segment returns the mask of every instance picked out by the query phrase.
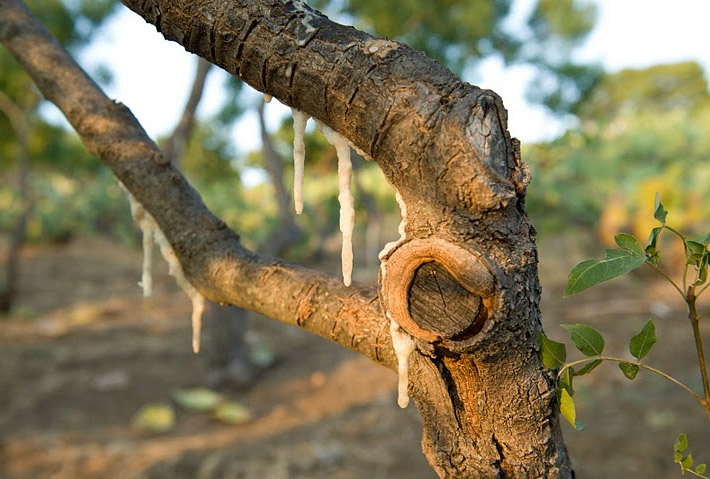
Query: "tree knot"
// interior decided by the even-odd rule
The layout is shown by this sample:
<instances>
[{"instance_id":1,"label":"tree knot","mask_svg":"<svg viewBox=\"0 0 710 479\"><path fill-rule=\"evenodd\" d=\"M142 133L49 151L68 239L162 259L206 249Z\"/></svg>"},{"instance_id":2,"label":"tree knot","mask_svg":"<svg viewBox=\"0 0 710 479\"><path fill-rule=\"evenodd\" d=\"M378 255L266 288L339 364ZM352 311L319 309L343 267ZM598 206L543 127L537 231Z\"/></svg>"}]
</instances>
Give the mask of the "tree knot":
<instances>
[{"instance_id":1,"label":"tree knot","mask_svg":"<svg viewBox=\"0 0 710 479\"><path fill-rule=\"evenodd\" d=\"M454 345L470 339L481 331L491 315L495 288L494 276L481 257L468 249L441 238L413 239L398 246L383 258L380 270L380 285L381 301L386 314L409 334L421 341L430 343L437 342Z\"/></svg>"}]
</instances>

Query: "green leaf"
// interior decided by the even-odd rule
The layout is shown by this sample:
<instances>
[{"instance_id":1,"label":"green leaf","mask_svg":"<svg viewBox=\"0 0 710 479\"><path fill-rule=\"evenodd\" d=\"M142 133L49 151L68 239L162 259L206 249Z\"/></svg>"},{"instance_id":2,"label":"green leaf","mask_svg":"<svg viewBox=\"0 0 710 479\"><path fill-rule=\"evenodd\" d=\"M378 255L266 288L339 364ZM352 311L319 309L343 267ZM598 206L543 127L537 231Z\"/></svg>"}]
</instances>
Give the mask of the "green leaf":
<instances>
[{"instance_id":1,"label":"green leaf","mask_svg":"<svg viewBox=\"0 0 710 479\"><path fill-rule=\"evenodd\" d=\"M680 463L682 460L682 455L681 453L676 451L675 453L674 451L674 461L678 463Z\"/></svg>"},{"instance_id":2,"label":"green leaf","mask_svg":"<svg viewBox=\"0 0 710 479\"><path fill-rule=\"evenodd\" d=\"M687 251L687 255L686 260L687 264L692 265L699 265L702 259L705 254L706 245L693 240L686 240Z\"/></svg>"},{"instance_id":3,"label":"green leaf","mask_svg":"<svg viewBox=\"0 0 710 479\"><path fill-rule=\"evenodd\" d=\"M563 366L566 360L566 348L564 344L548 339L542 332L538 332L538 339L541 346L541 358L545 367L552 369L558 369Z\"/></svg>"},{"instance_id":4,"label":"green leaf","mask_svg":"<svg viewBox=\"0 0 710 479\"><path fill-rule=\"evenodd\" d=\"M194 389L179 389L172 393L172 398L178 406L190 412L206 412L213 409L221 402L222 398L221 394L206 388L198 388Z\"/></svg>"},{"instance_id":5,"label":"green leaf","mask_svg":"<svg viewBox=\"0 0 710 479\"><path fill-rule=\"evenodd\" d=\"M682 465L684 469L691 469L693 465L693 461L692 454L689 454L682 460L681 465Z\"/></svg>"},{"instance_id":6,"label":"green leaf","mask_svg":"<svg viewBox=\"0 0 710 479\"><path fill-rule=\"evenodd\" d=\"M705 473L707 468L706 463L705 465L704 463L697 466L696 465L695 471L699 474L703 474Z\"/></svg>"},{"instance_id":7,"label":"green leaf","mask_svg":"<svg viewBox=\"0 0 710 479\"><path fill-rule=\"evenodd\" d=\"M213 414L214 418L224 423L232 425L244 424L252 419L252 414L249 408L240 403L234 402L223 402L215 410Z\"/></svg>"},{"instance_id":8,"label":"green leaf","mask_svg":"<svg viewBox=\"0 0 710 479\"><path fill-rule=\"evenodd\" d=\"M576 414L574 402L572 398L566 389L562 389L560 399L560 411L565 419L577 430L581 429L581 425L576 421Z\"/></svg>"},{"instance_id":9,"label":"green leaf","mask_svg":"<svg viewBox=\"0 0 710 479\"><path fill-rule=\"evenodd\" d=\"M707 233L703 236L697 240L699 242L707 246L710 245L710 232L708 233Z\"/></svg>"},{"instance_id":10,"label":"green leaf","mask_svg":"<svg viewBox=\"0 0 710 479\"><path fill-rule=\"evenodd\" d=\"M644 249L635 237L629 234L625 233L619 233L614 238L616 243L621 249L630 253L636 256L644 256Z\"/></svg>"},{"instance_id":11,"label":"green leaf","mask_svg":"<svg viewBox=\"0 0 710 479\"><path fill-rule=\"evenodd\" d=\"M146 404L139 409L132 419L132 426L139 431L161 433L171 430L175 424L175 414L173 410L170 406L161 404Z\"/></svg>"},{"instance_id":12,"label":"green leaf","mask_svg":"<svg viewBox=\"0 0 710 479\"><path fill-rule=\"evenodd\" d=\"M699 271L698 280L694 284L695 286L699 286L703 284L707 281L708 275L708 266L710 262L710 252L706 252L703 257L698 267Z\"/></svg>"},{"instance_id":13,"label":"green leaf","mask_svg":"<svg viewBox=\"0 0 710 479\"><path fill-rule=\"evenodd\" d=\"M658 265L660 257L660 253L657 248L658 244L659 235L663 228L660 227L653 228L649 237L645 248L645 252L647 256L647 261L656 266Z\"/></svg>"},{"instance_id":14,"label":"green leaf","mask_svg":"<svg viewBox=\"0 0 710 479\"><path fill-rule=\"evenodd\" d=\"M654 227L651 232L647 241L646 247L645 249L646 253L651 253L656 251L660 234L664 227Z\"/></svg>"},{"instance_id":15,"label":"green leaf","mask_svg":"<svg viewBox=\"0 0 710 479\"><path fill-rule=\"evenodd\" d=\"M569 297L602 282L606 281L627 273L637 268L647 260L645 255L638 256L627 251L607 249L605 260L590 260L580 263L573 268L569 275L563 297Z\"/></svg>"},{"instance_id":16,"label":"green leaf","mask_svg":"<svg viewBox=\"0 0 710 479\"><path fill-rule=\"evenodd\" d=\"M678 436L678 437L674 444L674 451L677 452L682 452L686 450L688 446L688 442L686 434L682 433Z\"/></svg>"},{"instance_id":17,"label":"green leaf","mask_svg":"<svg viewBox=\"0 0 710 479\"><path fill-rule=\"evenodd\" d=\"M627 362L619 363L619 367L626 378L630 380L634 380L637 375L639 371L639 365L633 364Z\"/></svg>"},{"instance_id":18,"label":"green leaf","mask_svg":"<svg viewBox=\"0 0 710 479\"><path fill-rule=\"evenodd\" d=\"M565 369L559 378L559 386L567 391L570 396L574 396L573 382L573 378L575 375L574 367L570 367Z\"/></svg>"},{"instance_id":19,"label":"green leaf","mask_svg":"<svg viewBox=\"0 0 710 479\"><path fill-rule=\"evenodd\" d=\"M590 362L585 365L577 371L575 372L575 376L581 376L589 373L599 365L603 362L600 358Z\"/></svg>"},{"instance_id":20,"label":"green leaf","mask_svg":"<svg viewBox=\"0 0 710 479\"><path fill-rule=\"evenodd\" d=\"M629 344L629 351L636 359L640 360L647 355L657 340L654 323L649 319L638 334L632 337Z\"/></svg>"},{"instance_id":21,"label":"green leaf","mask_svg":"<svg viewBox=\"0 0 710 479\"><path fill-rule=\"evenodd\" d=\"M575 324L573 325L567 324L560 325L571 333L571 338L578 350L587 356L599 356L602 354L604 347L604 339L595 329L583 324Z\"/></svg>"},{"instance_id":22,"label":"green leaf","mask_svg":"<svg viewBox=\"0 0 710 479\"><path fill-rule=\"evenodd\" d=\"M656 192L655 199L654 214L654 218L660 222L661 224L665 225L667 214L667 212L663 206L661 200L660 194Z\"/></svg>"}]
</instances>

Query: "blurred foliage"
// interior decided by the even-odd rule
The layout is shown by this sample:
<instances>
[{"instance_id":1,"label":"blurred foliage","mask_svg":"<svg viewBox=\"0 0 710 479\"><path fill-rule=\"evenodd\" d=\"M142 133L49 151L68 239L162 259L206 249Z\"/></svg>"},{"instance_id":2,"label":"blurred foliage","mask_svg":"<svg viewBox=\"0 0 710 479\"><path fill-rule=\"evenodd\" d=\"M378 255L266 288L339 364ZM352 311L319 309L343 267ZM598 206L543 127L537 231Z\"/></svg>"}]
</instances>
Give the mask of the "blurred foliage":
<instances>
[{"instance_id":1,"label":"blurred foliage","mask_svg":"<svg viewBox=\"0 0 710 479\"><path fill-rule=\"evenodd\" d=\"M693 61L674 64L660 65L640 70L623 70L613 75L606 75L584 103L580 104L577 112L581 118L588 121L607 122L618 116L643 112L652 109L654 113L661 113L682 110L697 112L708 108L710 101L707 82L702 67Z\"/></svg>"},{"instance_id":2,"label":"blurred foliage","mask_svg":"<svg viewBox=\"0 0 710 479\"><path fill-rule=\"evenodd\" d=\"M296 260L316 254L324 238L338 233L339 204L338 199L338 180L335 174L337 161L334 150L317 131L306 135L307 152L304 185L304 213L296 218L302 232L300 240L290 253L290 258ZM200 192L207 206L230 226L238 231L242 240L246 246L257 250L281 228L273 186L269 181L246 187L240 184L238 180L226 180L222 177L208 183L196 175L192 180ZM393 192L376 164L368 163L357 173L360 185L376 199L378 210L383 212L398 211ZM354 191L356 207L356 234L364 235L364 227L367 222L367 212L361 205L356 191ZM291 156L281 155L285 160L285 181L290 190L293 180ZM252 152L247 160L248 168L254 168L261 164L260 152ZM280 149L287 149L287 144L277 139L276 146ZM322 149L315 147L309 151L309 145L320 145Z\"/></svg>"},{"instance_id":3,"label":"blurred foliage","mask_svg":"<svg viewBox=\"0 0 710 479\"><path fill-rule=\"evenodd\" d=\"M85 45L95 31L110 15L118 4L115 0L25 0L27 5L64 47L73 52ZM0 89L15 100L26 95L27 91L32 87L31 80L15 60L6 50L2 49L0 53Z\"/></svg>"},{"instance_id":4,"label":"blurred foliage","mask_svg":"<svg viewBox=\"0 0 710 479\"><path fill-rule=\"evenodd\" d=\"M603 240L610 242L614 232L625 230L640 236L647 235L653 224L643 212L650 210L655 192L660 192L679 227L692 231L697 224L710 221L710 95L703 71L696 63L681 63L638 70L627 70L605 76L586 101L580 105L580 125L552 143L533 145L524 148L523 156L530 163L534 178L528 194L528 207L542 229L560 230L574 224L595 227Z\"/></svg>"},{"instance_id":5,"label":"blurred foliage","mask_svg":"<svg viewBox=\"0 0 710 479\"><path fill-rule=\"evenodd\" d=\"M37 113L41 100L31 80L24 70L5 49L0 49L0 90L23 112L29 125L28 144L30 170L42 174L31 176L25 192L19 192L16 175L18 151L16 133L4 111L0 113L0 175L10 181L0 182L0 231L11 231L17 217L26 205L19 204L27 200L33 207L28 226L30 240L40 239L60 240L80 231L108 228L112 220L105 221L104 214L113 215L109 197L104 189L111 178L101 172L98 160L89 154L73 132L47 122ZM28 0L27 5L69 51L75 51L85 45L96 28L110 15L117 3L113 0ZM107 206L106 210L98 210L98 206ZM21 193L26 193L24 201Z\"/></svg>"},{"instance_id":6,"label":"blurred foliage","mask_svg":"<svg viewBox=\"0 0 710 479\"><path fill-rule=\"evenodd\" d=\"M243 82L232 75L228 75L224 85L226 92L226 97L223 101L222 106L215 116L215 121L219 126L228 127L232 125L245 111L242 94L245 90Z\"/></svg>"},{"instance_id":7,"label":"blurred foliage","mask_svg":"<svg viewBox=\"0 0 710 479\"><path fill-rule=\"evenodd\" d=\"M63 127L50 124L37 118L32 124L29 136L29 143L28 147L30 159L33 168L50 169L67 173L75 172L81 173L85 172L90 174L97 173L102 167L100 161L89 153L73 131L68 131ZM0 170L10 170L14 167L16 142L14 131L10 127L0 129Z\"/></svg>"},{"instance_id":8,"label":"blurred foliage","mask_svg":"<svg viewBox=\"0 0 710 479\"><path fill-rule=\"evenodd\" d=\"M181 168L186 175L204 184L209 185L222 180L237 183L239 182L239 175L232 161L236 153L226 130L220 127L214 122L205 121L196 123L181 162Z\"/></svg>"},{"instance_id":9,"label":"blurred foliage","mask_svg":"<svg viewBox=\"0 0 710 479\"><path fill-rule=\"evenodd\" d=\"M105 170L96 173L77 175L44 169L31 177L30 189L35 192L32 212L27 226L28 242L64 242L77 235L97 233L110 235L123 241L138 244L138 239L132 225L125 198L112 174ZM3 184L0 188L0 231L10 231L21 208L16 190L7 187Z\"/></svg>"},{"instance_id":10,"label":"blurred foliage","mask_svg":"<svg viewBox=\"0 0 710 479\"><path fill-rule=\"evenodd\" d=\"M443 63L459 76L467 68L474 67L480 60L493 55L501 57L507 63L525 63L537 66L539 73L530 90L530 98L546 105L554 111L570 111L594 85L601 72L595 65L577 64L571 60L571 50L583 40L594 26L596 19L596 7L588 2L576 0L539 0L519 26L510 22L513 0L385 0L378 2L367 0L315 0L312 5L331 14L347 14L362 28L380 36L385 36L401 41Z\"/></svg>"}]
</instances>

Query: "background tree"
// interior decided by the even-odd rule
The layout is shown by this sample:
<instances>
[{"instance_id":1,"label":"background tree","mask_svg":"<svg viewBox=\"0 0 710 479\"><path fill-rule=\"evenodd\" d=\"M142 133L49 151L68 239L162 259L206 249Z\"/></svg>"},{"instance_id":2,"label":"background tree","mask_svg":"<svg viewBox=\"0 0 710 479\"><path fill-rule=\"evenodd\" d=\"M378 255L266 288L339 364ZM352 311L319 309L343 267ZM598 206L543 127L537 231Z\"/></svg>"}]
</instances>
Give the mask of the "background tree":
<instances>
[{"instance_id":1,"label":"background tree","mask_svg":"<svg viewBox=\"0 0 710 479\"><path fill-rule=\"evenodd\" d=\"M319 0L313 4L329 13L347 15L366 31L401 41L441 62L458 75L477 66L481 60L495 56L502 58L506 64L526 64L534 66L538 72L529 94L532 101L541 102L557 112L570 111L586 94L595 83L601 71L598 66L577 63L571 59L571 52L590 32L596 20L596 10L593 4L570 0L559 1L539 0L521 25L512 25L509 18L514 2L510 0L479 0L475 1L449 0L436 1L408 0L404 2L389 0L375 4L366 0L346 0L342 2Z\"/></svg>"},{"instance_id":2,"label":"background tree","mask_svg":"<svg viewBox=\"0 0 710 479\"><path fill-rule=\"evenodd\" d=\"M672 65L661 65L639 70L627 70L605 75L586 100L577 106L581 125L549 144L530 145L524 151L538 180L538 187L532 190L529 205L540 226L558 231L572 224L596 230L603 240L612 244L615 232L625 230L643 237L653 226L653 219L642 213L653 209L653 199L656 192L660 192L668 206L673 208L679 227L695 231L695 226L710 217L708 180L710 173L707 152L709 147L707 126L710 115L710 94L703 70L697 63L686 62ZM556 216L544 215L550 209L558 212Z\"/></svg>"},{"instance_id":3,"label":"background tree","mask_svg":"<svg viewBox=\"0 0 710 479\"><path fill-rule=\"evenodd\" d=\"M26 238L30 214L37 201L30 176L31 166L66 165L66 150L76 147L74 138L62 129L50 126L37 112L42 100L36 93L29 77L6 51L0 51L0 151L4 153L0 157L0 169L10 172L14 163L14 184L7 183L9 197L0 214L0 231L6 232L9 239L1 261L3 276L0 280L0 313L10 312L14 302L19 271L18 258ZM86 44L93 29L103 22L115 6L114 0L80 1L68 6L59 0L48 0L40 2L30 2L39 17L65 48L75 52ZM81 167L92 163L82 149L78 149L72 168ZM99 77L106 79L105 70L99 70Z\"/></svg>"}]
</instances>

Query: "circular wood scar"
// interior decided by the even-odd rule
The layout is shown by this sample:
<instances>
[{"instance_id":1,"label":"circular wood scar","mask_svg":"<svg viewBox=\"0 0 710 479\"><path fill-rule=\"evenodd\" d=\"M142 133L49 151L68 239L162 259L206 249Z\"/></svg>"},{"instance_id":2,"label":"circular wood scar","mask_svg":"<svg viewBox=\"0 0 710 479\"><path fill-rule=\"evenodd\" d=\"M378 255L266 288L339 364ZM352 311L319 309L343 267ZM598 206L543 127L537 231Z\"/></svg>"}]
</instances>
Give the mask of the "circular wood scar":
<instances>
[{"instance_id":1,"label":"circular wood scar","mask_svg":"<svg viewBox=\"0 0 710 479\"><path fill-rule=\"evenodd\" d=\"M435 262L429 262L421 265L417 270L409 290L409 313L412 319L418 326L443 338L452 339L464 333L474 333L481 328L487 316L487 311L480 296L472 294L460 285L448 272L442 264Z\"/></svg>"},{"instance_id":2,"label":"circular wood scar","mask_svg":"<svg viewBox=\"0 0 710 479\"><path fill-rule=\"evenodd\" d=\"M475 255L466 249L442 239L432 238L423 240L413 240L396 249L383 265L383 279L382 283L383 301L387 314L412 336L431 343L441 338L451 339L462 333L474 332L475 326L481 327L487 316L484 298L492 296L494 289L493 276Z\"/></svg>"}]
</instances>

